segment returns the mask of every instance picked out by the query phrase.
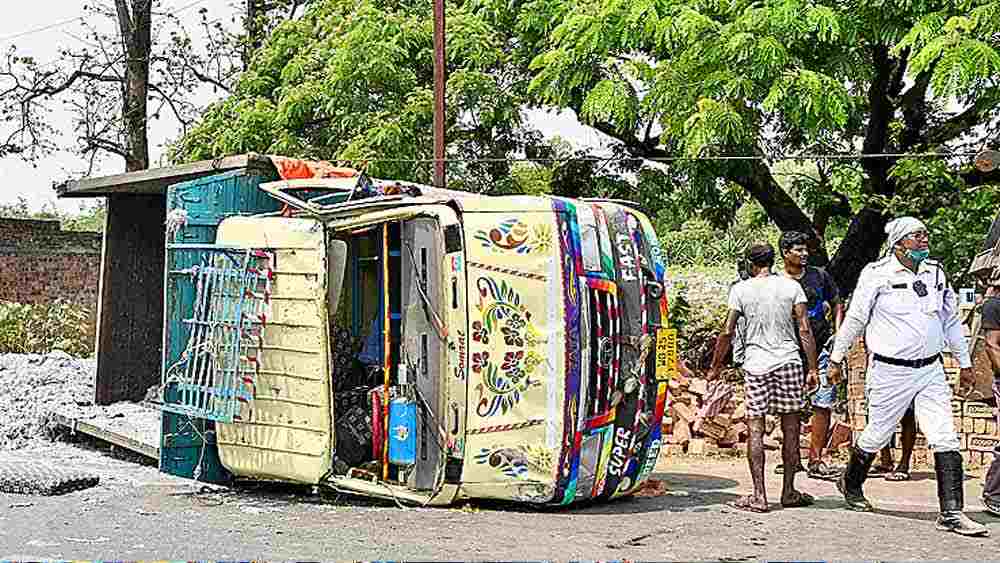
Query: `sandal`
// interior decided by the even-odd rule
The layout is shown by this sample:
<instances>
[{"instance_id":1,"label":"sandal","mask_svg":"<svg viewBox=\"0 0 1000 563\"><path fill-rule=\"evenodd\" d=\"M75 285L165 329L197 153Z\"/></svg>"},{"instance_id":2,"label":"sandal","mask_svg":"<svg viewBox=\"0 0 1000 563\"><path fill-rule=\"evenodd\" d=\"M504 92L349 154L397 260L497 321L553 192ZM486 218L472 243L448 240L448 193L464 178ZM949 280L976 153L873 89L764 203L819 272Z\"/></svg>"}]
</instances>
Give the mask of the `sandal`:
<instances>
[{"instance_id":1,"label":"sandal","mask_svg":"<svg viewBox=\"0 0 1000 563\"><path fill-rule=\"evenodd\" d=\"M822 480L834 480L842 473L843 469L831 467L821 460L808 466L807 476L813 479Z\"/></svg>"},{"instance_id":2,"label":"sandal","mask_svg":"<svg viewBox=\"0 0 1000 563\"><path fill-rule=\"evenodd\" d=\"M784 468L783 464L779 464L774 468L774 473L781 476L784 472ZM796 468L796 472L805 472L806 468L800 462Z\"/></svg>"},{"instance_id":3,"label":"sandal","mask_svg":"<svg viewBox=\"0 0 1000 563\"><path fill-rule=\"evenodd\" d=\"M805 507L813 505L815 500L814 497L805 492L794 491L795 496L792 496L793 500L787 502L783 500L781 503L784 508L790 508Z\"/></svg>"},{"instance_id":4,"label":"sandal","mask_svg":"<svg viewBox=\"0 0 1000 563\"><path fill-rule=\"evenodd\" d=\"M868 473L868 477L873 478L883 477L887 474L893 472L894 468L891 466L878 465L880 466L872 466Z\"/></svg>"},{"instance_id":5,"label":"sandal","mask_svg":"<svg viewBox=\"0 0 1000 563\"><path fill-rule=\"evenodd\" d=\"M910 480L911 476L909 470L894 470L885 475L884 478L887 481L899 482L906 481Z\"/></svg>"},{"instance_id":6,"label":"sandal","mask_svg":"<svg viewBox=\"0 0 1000 563\"><path fill-rule=\"evenodd\" d=\"M740 497L740 498L733 501L727 502L727 506L738 510L755 513L764 513L768 512L767 507L762 507L754 503L756 499L751 495Z\"/></svg>"}]
</instances>

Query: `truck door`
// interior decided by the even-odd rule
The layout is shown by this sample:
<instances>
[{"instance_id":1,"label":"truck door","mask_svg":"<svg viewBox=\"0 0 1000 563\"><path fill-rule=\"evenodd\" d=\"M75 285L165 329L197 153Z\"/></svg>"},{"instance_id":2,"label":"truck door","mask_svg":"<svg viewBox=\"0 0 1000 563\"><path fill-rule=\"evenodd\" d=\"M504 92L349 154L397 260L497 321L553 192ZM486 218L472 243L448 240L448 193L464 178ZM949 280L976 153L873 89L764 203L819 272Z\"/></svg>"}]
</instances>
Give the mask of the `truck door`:
<instances>
[{"instance_id":1,"label":"truck door","mask_svg":"<svg viewBox=\"0 0 1000 563\"><path fill-rule=\"evenodd\" d=\"M220 458L224 466L236 475L315 484L330 470L333 439L331 409L331 387L327 313L328 271L325 230L320 222L310 219L234 217L220 224L217 239L218 244L237 244L268 249L273 256L273 277L266 321L263 328L253 400L242 405L241 416L231 423L220 423L217 428ZM341 273L343 263L334 267Z\"/></svg>"},{"instance_id":2,"label":"truck door","mask_svg":"<svg viewBox=\"0 0 1000 563\"><path fill-rule=\"evenodd\" d=\"M214 422L218 455L222 465L234 475L315 484L329 470L332 438L327 311L328 281L327 256L323 224L311 219L230 217L219 225L215 244L171 244L168 249L168 288L192 283L193 291L176 291L193 298L169 301L177 307L168 318L177 318L179 322L168 326L166 350L172 351L163 376L167 393L174 398L163 407L183 424L206 420ZM185 263L184 269L176 269L175 263Z\"/></svg>"},{"instance_id":3,"label":"truck door","mask_svg":"<svg viewBox=\"0 0 1000 563\"><path fill-rule=\"evenodd\" d=\"M416 463L408 484L415 489L426 490L434 488L440 466L443 461L447 438L443 383L449 375L444 370L446 363L447 330L444 325L445 295L442 271L443 241L437 220L429 218L418 218L404 222L401 243L401 266L402 289L401 301L402 321L401 360L408 368L400 371L400 383L410 385L414 388L418 417L416 444Z\"/></svg>"}]
</instances>

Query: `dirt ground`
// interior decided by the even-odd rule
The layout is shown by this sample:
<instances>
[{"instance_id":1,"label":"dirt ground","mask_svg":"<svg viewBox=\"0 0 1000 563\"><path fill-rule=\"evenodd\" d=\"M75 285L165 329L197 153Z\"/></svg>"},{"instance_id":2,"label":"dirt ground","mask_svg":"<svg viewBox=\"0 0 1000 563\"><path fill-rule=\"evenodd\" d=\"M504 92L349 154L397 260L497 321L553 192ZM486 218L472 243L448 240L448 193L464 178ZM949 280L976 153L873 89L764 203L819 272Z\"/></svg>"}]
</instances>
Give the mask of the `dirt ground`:
<instances>
[{"instance_id":1,"label":"dirt ground","mask_svg":"<svg viewBox=\"0 0 1000 563\"><path fill-rule=\"evenodd\" d=\"M869 480L868 493L879 508L876 514L856 514L843 510L834 484L798 477L802 488L819 499L813 508L781 510L776 504L780 477L768 470L773 512L761 515L733 511L725 503L750 490L744 459L662 457L653 478L663 480L668 491L662 496L625 499L609 504L557 510L534 510L516 506L479 503L443 509L398 508L390 504L314 496L309 488L267 487L203 490L198 483L159 474L155 467L139 465L91 448L56 443L34 451L18 451L17 456L96 472L103 478L99 487L55 497L0 494L0 559L265 559L272 560L391 559L485 560L516 559L751 560L762 559L982 559L994 556L997 538L969 539L933 531L936 507L935 484L931 472L917 471L909 484ZM978 499L982 483L971 477L966 487L970 515L1000 535L1000 521L984 513Z\"/></svg>"}]
</instances>

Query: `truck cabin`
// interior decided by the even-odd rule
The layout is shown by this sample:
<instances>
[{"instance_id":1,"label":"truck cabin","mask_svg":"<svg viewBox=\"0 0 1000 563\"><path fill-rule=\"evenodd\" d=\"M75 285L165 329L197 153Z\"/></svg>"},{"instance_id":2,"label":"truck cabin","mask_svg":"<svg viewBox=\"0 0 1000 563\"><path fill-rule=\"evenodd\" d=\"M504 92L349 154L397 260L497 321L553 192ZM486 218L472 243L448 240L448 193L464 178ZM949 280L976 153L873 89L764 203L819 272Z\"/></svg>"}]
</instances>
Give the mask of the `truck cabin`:
<instances>
[{"instance_id":1,"label":"truck cabin","mask_svg":"<svg viewBox=\"0 0 1000 563\"><path fill-rule=\"evenodd\" d=\"M636 210L612 201L588 202L541 197L488 197L359 176L264 183L259 188L284 205L278 212L222 220L215 246L252 249L267 258L273 271L269 321L259 327L261 336L247 380L255 382L233 417L216 419L220 462L236 476L324 484L361 494L437 504L474 497L561 504L630 494L649 476L658 454L667 380L675 364L676 340L667 327L663 259L650 222Z\"/></svg>"}]
</instances>

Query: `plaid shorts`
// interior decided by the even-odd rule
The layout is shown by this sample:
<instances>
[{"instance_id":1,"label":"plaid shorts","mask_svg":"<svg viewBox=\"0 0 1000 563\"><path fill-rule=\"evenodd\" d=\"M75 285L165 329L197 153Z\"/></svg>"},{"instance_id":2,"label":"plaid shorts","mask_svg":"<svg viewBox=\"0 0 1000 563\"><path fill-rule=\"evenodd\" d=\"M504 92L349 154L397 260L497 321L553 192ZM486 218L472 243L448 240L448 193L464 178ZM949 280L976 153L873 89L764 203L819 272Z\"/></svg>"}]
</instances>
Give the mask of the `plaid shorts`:
<instances>
[{"instance_id":1,"label":"plaid shorts","mask_svg":"<svg viewBox=\"0 0 1000 563\"><path fill-rule=\"evenodd\" d=\"M800 363L789 363L772 372L758 375L745 372L746 411L747 417L758 417L767 414L790 414L800 412L805 406L804 394L805 378L805 369Z\"/></svg>"}]
</instances>

